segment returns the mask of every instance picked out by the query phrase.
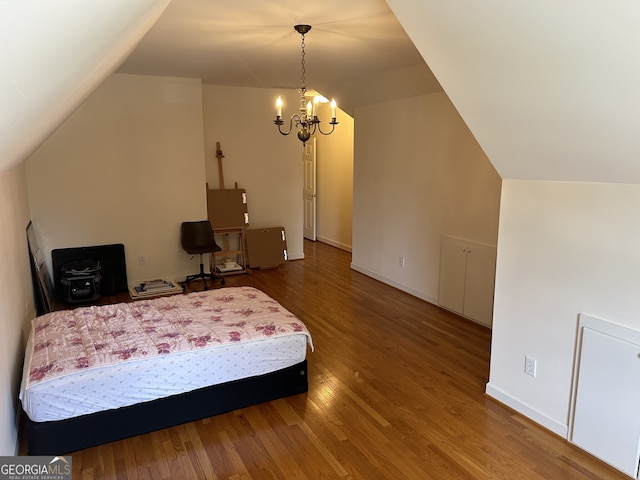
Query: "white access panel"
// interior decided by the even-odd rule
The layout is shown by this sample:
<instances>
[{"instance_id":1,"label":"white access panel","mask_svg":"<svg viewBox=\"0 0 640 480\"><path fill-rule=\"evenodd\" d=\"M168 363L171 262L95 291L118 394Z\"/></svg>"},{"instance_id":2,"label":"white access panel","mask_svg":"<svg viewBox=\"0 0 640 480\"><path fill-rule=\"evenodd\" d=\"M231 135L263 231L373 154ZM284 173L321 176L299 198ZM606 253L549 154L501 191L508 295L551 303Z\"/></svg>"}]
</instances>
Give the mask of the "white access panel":
<instances>
[{"instance_id":1,"label":"white access panel","mask_svg":"<svg viewBox=\"0 0 640 480\"><path fill-rule=\"evenodd\" d=\"M638 470L640 435L640 345L588 327L581 327L581 341L579 345L579 360L576 375L571 441L578 446L633 478L637 478ZM623 328L617 333L627 330Z\"/></svg>"}]
</instances>

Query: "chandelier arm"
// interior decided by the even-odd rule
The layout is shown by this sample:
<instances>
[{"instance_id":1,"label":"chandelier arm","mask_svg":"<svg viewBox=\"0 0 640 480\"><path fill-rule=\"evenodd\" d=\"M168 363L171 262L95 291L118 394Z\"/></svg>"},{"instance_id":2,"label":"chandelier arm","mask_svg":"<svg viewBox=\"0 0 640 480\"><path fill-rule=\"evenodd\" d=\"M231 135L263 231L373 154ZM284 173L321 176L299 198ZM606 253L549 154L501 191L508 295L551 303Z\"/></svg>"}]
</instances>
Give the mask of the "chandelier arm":
<instances>
[{"instance_id":1,"label":"chandelier arm","mask_svg":"<svg viewBox=\"0 0 640 480\"><path fill-rule=\"evenodd\" d=\"M284 123L281 116L276 116L276 119L274 120L274 124L276 124L280 133L285 136L290 134L292 130L295 119L297 125L300 121L300 116L296 113L291 116L290 121L289 127L288 131L284 132L281 128L281 127Z\"/></svg>"},{"instance_id":2,"label":"chandelier arm","mask_svg":"<svg viewBox=\"0 0 640 480\"><path fill-rule=\"evenodd\" d=\"M321 131L323 130L322 129L320 125L320 121L318 121L317 126L317 131L324 135L330 135L334 130L336 125L340 123L334 120L336 119L332 119L332 121L328 123L331 125L331 130L328 132Z\"/></svg>"}]
</instances>

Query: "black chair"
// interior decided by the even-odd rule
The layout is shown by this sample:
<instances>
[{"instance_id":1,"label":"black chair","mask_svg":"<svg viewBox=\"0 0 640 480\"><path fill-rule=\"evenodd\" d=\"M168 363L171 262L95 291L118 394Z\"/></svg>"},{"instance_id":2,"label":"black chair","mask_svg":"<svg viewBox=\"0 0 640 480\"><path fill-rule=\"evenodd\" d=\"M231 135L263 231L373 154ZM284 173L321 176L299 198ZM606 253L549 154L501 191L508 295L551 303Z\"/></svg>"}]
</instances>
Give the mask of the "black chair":
<instances>
[{"instance_id":1,"label":"black chair","mask_svg":"<svg viewBox=\"0 0 640 480\"><path fill-rule=\"evenodd\" d=\"M204 272L203 254L221 251L221 247L217 245L211 225L209 221L204 221L188 222L182 222L181 237L182 248L188 253L192 255L200 254L200 272L195 275L190 275L186 277L184 284L186 286L190 281L198 278L202 278L204 285L204 290L208 290L206 278L214 279L214 274Z\"/></svg>"}]
</instances>

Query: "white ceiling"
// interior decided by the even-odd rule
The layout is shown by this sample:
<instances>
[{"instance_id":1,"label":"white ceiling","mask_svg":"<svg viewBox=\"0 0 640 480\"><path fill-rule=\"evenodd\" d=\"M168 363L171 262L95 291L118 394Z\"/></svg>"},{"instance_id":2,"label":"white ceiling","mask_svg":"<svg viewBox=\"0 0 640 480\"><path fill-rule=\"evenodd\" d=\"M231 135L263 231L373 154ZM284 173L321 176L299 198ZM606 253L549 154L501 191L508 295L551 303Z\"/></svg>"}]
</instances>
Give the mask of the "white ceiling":
<instances>
[{"instance_id":1,"label":"white ceiling","mask_svg":"<svg viewBox=\"0 0 640 480\"><path fill-rule=\"evenodd\" d=\"M438 91L441 84L502 178L640 184L640 140L638 116L640 109L640 2L627 0L583 0L579 2L491 0L348 0L320 0L316 2L243 0L223 3L207 0L93 0L89 3L76 0L1 0L0 5L0 106L0 173L22 162L118 64L122 72L202 78L205 83L258 87L298 88L300 75L300 38L292 26L302 22L314 26L307 36L307 87L336 98L346 112L362 104ZM411 86L402 80L410 75Z\"/></svg>"},{"instance_id":2,"label":"white ceiling","mask_svg":"<svg viewBox=\"0 0 640 480\"><path fill-rule=\"evenodd\" d=\"M358 98L358 91L366 90L369 97L389 94L382 91L369 91L367 87L374 84L384 87L378 80L397 70L421 66L424 70L421 93L442 90L384 0L322 0L314 2L302 2L298 0L282 0L275 2L260 0L241 0L226 2L207 0L172 0L169 6L118 71L126 73L201 78L205 84L268 88L299 88L301 84L301 37L292 27L297 24L309 24L313 28L305 35L306 67L306 86L336 99L347 112L367 99Z\"/></svg>"}]
</instances>

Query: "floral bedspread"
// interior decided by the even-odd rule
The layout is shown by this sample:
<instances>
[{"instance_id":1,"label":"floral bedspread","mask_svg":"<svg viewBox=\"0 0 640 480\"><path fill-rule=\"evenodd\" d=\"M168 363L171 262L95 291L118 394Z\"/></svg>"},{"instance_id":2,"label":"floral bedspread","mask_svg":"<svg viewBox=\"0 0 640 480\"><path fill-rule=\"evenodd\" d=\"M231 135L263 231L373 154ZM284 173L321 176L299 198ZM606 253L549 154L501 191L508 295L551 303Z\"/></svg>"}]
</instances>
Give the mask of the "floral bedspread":
<instances>
[{"instance_id":1,"label":"floral bedspread","mask_svg":"<svg viewBox=\"0 0 640 480\"><path fill-rule=\"evenodd\" d=\"M31 358L27 386L82 369L99 367L154 356L207 348L238 342L250 342L272 337L300 334L307 336L309 346L313 349L311 337L305 325L268 295L252 287L230 287L215 290L102 306L82 307L71 310L54 312L35 318L32 322L33 331L32 352L27 352L27 362Z\"/></svg>"}]
</instances>

